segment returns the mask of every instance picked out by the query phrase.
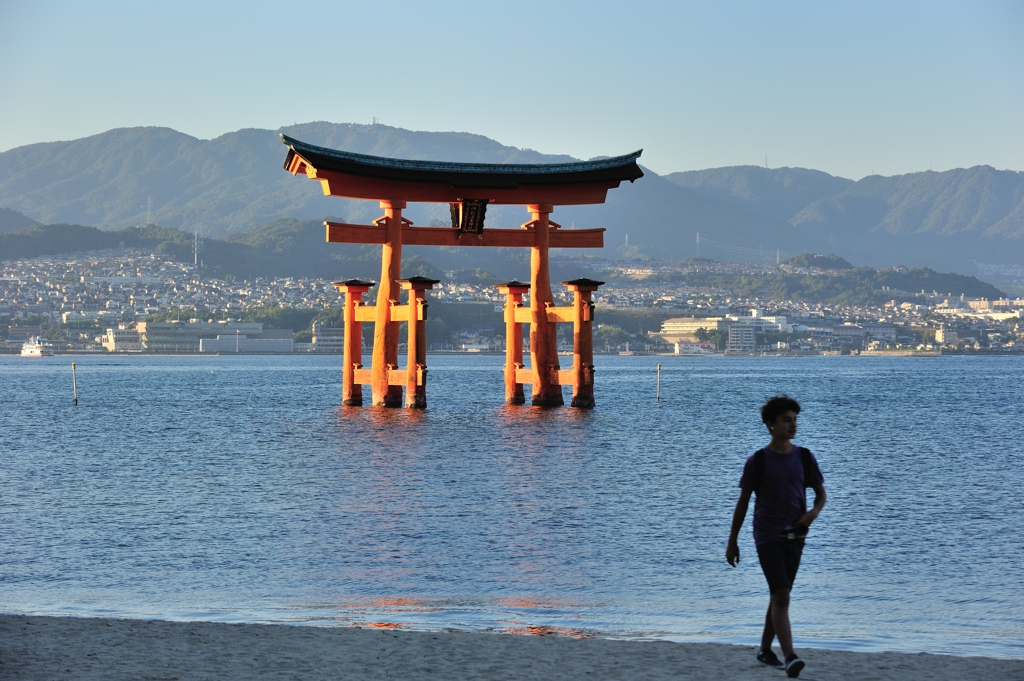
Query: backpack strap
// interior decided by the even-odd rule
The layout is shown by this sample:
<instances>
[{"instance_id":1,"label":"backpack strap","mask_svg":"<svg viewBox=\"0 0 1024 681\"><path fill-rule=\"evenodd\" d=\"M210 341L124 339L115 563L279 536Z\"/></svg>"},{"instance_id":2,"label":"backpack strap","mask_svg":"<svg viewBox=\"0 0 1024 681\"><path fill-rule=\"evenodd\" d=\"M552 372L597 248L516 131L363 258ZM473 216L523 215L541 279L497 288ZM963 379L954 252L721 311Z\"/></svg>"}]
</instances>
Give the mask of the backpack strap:
<instances>
[{"instance_id":1,"label":"backpack strap","mask_svg":"<svg viewBox=\"0 0 1024 681\"><path fill-rule=\"evenodd\" d=\"M759 491L764 473L765 467L765 454L763 448L756 451L753 456L753 473L752 486L755 493L759 493Z\"/></svg>"},{"instance_id":2,"label":"backpack strap","mask_svg":"<svg viewBox=\"0 0 1024 681\"><path fill-rule=\"evenodd\" d=\"M753 475L752 484L754 492L759 492L765 469L765 453L763 448L756 451L753 456ZM799 447L799 451L804 474L804 481L805 487L808 486L809 476L814 467L811 453L807 448Z\"/></svg>"},{"instance_id":3,"label":"backpack strap","mask_svg":"<svg viewBox=\"0 0 1024 681\"><path fill-rule=\"evenodd\" d=\"M805 487L812 486L808 484L810 479L810 475L814 468L811 452L807 448L799 447L804 474L804 483Z\"/></svg>"}]
</instances>

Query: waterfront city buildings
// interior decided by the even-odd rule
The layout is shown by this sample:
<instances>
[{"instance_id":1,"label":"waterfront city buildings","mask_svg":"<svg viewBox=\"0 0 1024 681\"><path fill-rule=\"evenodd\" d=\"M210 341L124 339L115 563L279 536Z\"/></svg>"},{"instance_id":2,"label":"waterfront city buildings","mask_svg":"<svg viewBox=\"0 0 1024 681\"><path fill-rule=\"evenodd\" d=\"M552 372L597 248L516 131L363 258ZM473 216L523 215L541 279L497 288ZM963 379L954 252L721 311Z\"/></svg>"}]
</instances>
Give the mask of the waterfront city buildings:
<instances>
[{"instance_id":1,"label":"waterfront city buildings","mask_svg":"<svg viewBox=\"0 0 1024 681\"><path fill-rule=\"evenodd\" d=\"M254 343L258 341L290 341L293 351L336 352L344 345L340 317L327 314L341 306L342 297L329 281L293 278L238 280L210 276L190 264L175 262L160 254L120 250L0 262L0 351L17 353L26 338L46 335L59 352L195 352L216 347L218 352L287 351L287 343ZM630 278L668 272L678 274L711 269L715 274L762 274L770 268L738 263L666 263L615 269L615 263L591 263L611 270L610 282L593 295L596 309L595 351L617 353L630 343L630 351L693 354L726 350L731 326L751 327L756 351L813 352L849 352L932 347L952 351L1024 352L1021 322L1024 300L1011 298L998 300L884 290L888 302L878 305L846 305L740 296L725 288ZM448 278L429 292L431 324L443 319L447 337L427 336L432 350L502 351L501 296L489 282L461 282ZM305 320L319 316L305 329L245 320L256 310L308 310ZM555 292L555 305L570 304L567 292ZM571 349L571 333L560 335L559 344ZM629 326L628 319L651 320Z\"/></svg>"}]
</instances>

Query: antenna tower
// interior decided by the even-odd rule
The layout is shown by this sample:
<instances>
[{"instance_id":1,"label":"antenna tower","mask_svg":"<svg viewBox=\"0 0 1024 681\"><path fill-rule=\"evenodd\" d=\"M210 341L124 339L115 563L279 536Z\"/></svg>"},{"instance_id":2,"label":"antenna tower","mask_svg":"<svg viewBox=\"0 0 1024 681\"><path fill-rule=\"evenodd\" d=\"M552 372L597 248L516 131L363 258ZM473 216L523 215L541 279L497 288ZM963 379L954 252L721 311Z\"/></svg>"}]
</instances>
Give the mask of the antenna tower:
<instances>
[{"instance_id":1,"label":"antenna tower","mask_svg":"<svg viewBox=\"0 0 1024 681\"><path fill-rule=\"evenodd\" d=\"M200 241L199 237L200 227L200 222L197 221L194 233L194 266L199 267L200 263L198 257L198 253L200 249Z\"/></svg>"},{"instance_id":2,"label":"antenna tower","mask_svg":"<svg viewBox=\"0 0 1024 681\"><path fill-rule=\"evenodd\" d=\"M152 224L152 199L151 194L148 198L148 202L147 217L146 226Z\"/></svg>"},{"instance_id":3,"label":"antenna tower","mask_svg":"<svg viewBox=\"0 0 1024 681\"><path fill-rule=\"evenodd\" d=\"M698 231L696 234L696 257L700 258L700 236Z\"/></svg>"}]
</instances>

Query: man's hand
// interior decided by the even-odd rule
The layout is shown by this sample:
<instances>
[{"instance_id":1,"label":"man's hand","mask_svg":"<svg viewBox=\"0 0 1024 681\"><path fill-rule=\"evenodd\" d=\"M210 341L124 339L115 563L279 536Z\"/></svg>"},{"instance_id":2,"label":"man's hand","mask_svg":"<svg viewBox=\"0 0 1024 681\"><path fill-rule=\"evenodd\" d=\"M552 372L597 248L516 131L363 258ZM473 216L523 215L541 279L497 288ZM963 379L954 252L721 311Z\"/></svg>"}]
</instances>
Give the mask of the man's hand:
<instances>
[{"instance_id":1,"label":"man's hand","mask_svg":"<svg viewBox=\"0 0 1024 681\"><path fill-rule=\"evenodd\" d=\"M735 567L740 562L740 553L738 545L736 541L730 541L727 546L726 553L726 558L731 567Z\"/></svg>"},{"instance_id":2,"label":"man's hand","mask_svg":"<svg viewBox=\"0 0 1024 681\"><path fill-rule=\"evenodd\" d=\"M752 489L741 490L734 512L726 552L726 558L729 564L734 567L739 563L740 557L740 553L737 540L742 523L747 511L750 497L752 493Z\"/></svg>"},{"instance_id":3,"label":"man's hand","mask_svg":"<svg viewBox=\"0 0 1024 681\"><path fill-rule=\"evenodd\" d=\"M812 509L805 513L796 523L796 524L805 528L809 528L826 504L827 496L823 484L819 483L812 486L815 493L815 500Z\"/></svg>"},{"instance_id":4,"label":"man's hand","mask_svg":"<svg viewBox=\"0 0 1024 681\"><path fill-rule=\"evenodd\" d=\"M799 520L796 521L795 525L800 526L804 528L809 528L810 526L818 516L818 512L814 510L811 510L802 515Z\"/></svg>"}]
</instances>

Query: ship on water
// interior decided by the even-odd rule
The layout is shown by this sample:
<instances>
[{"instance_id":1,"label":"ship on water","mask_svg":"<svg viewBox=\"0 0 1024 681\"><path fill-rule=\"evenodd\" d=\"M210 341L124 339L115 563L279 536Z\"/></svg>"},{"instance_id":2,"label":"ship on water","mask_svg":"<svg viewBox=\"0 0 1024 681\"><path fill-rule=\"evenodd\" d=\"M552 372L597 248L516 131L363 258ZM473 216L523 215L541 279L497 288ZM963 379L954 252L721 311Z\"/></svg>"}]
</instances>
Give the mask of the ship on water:
<instances>
[{"instance_id":1,"label":"ship on water","mask_svg":"<svg viewBox=\"0 0 1024 681\"><path fill-rule=\"evenodd\" d=\"M26 340L22 345L21 354L22 357L46 357L54 355L53 346L38 337L33 337Z\"/></svg>"}]
</instances>

